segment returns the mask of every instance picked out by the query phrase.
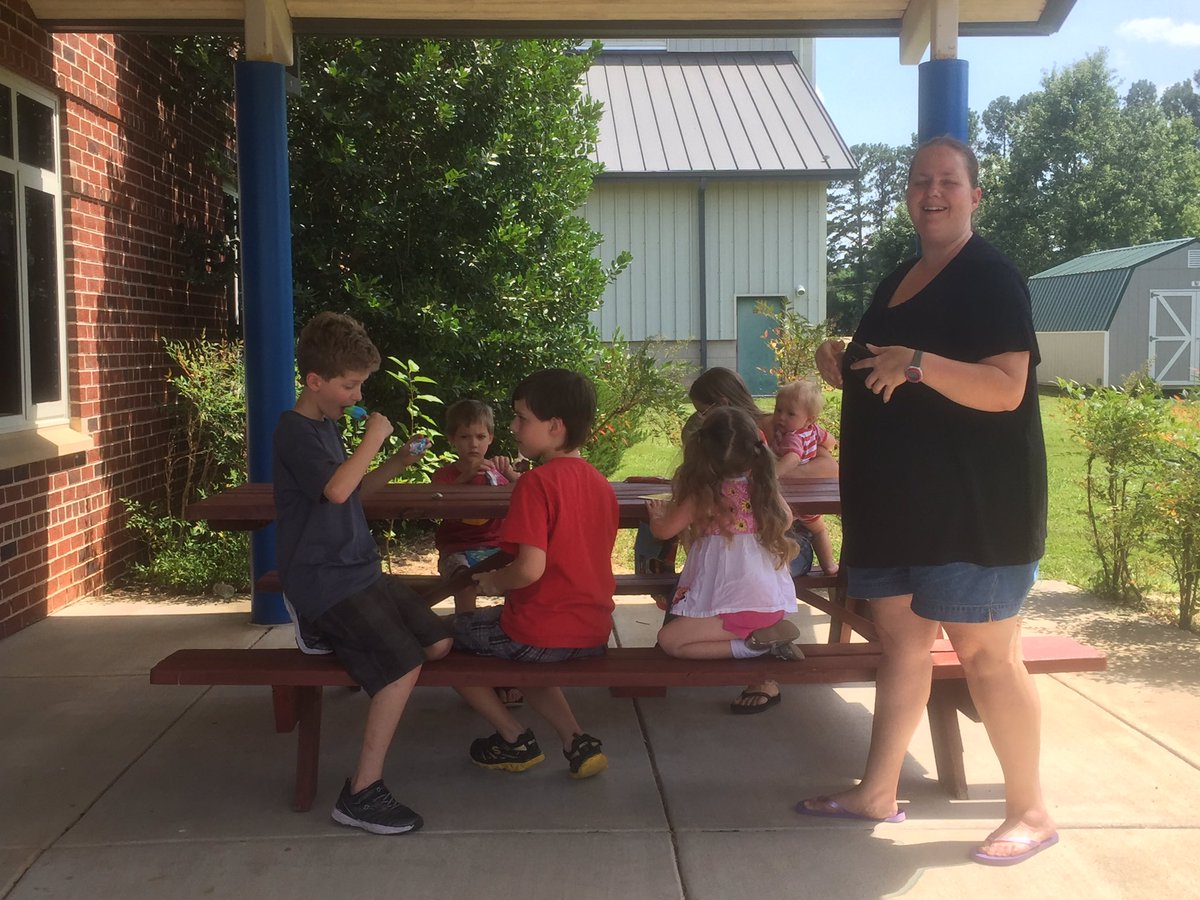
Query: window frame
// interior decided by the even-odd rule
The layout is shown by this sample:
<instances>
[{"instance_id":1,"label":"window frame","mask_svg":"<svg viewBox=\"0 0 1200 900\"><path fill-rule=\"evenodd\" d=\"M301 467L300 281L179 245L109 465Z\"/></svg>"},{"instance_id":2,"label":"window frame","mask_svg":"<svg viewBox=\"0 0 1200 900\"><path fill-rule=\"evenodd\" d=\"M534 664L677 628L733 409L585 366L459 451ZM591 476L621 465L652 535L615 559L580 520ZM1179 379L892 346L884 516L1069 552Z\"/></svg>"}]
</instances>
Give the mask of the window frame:
<instances>
[{"instance_id":1,"label":"window frame","mask_svg":"<svg viewBox=\"0 0 1200 900\"><path fill-rule=\"evenodd\" d=\"M68 422L70 394L67 331L67 310L65 284L65 243L63 222L61 112L59 100L55 93L5 69L0 69L0 83L10 90L12 141L13 157L0 155L0 170L13 175L15 184L18 301L17 308L20 336L21 409L18 413L0 416L0 434L19 432ZM37 403L33 402L28 271L28 236L26 230L26 188L49 195L54 209L56 316L60 391L57 399ZM55 168L53 172L20 161L19 128L17 104L19 94L50 109Z\"/></svg>"}]
</instances>

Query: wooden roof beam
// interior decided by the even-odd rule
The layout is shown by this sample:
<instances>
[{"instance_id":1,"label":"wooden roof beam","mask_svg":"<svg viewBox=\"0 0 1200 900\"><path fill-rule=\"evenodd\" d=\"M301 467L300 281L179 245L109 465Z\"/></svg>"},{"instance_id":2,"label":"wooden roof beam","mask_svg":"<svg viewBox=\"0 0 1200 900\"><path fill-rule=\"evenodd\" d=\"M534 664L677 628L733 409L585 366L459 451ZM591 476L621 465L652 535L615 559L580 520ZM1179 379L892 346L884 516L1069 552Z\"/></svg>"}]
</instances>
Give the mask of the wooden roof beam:
<instances>
[{"instance_id":1,"label":"wooden roof beam","mask_svg":"<svg viewBox=\"0 0 1200 900\"><path fill-rule=\"evenodd\" d=\"M900 35L900 63L906 65L915 65L920 63L926 49L931 48L931 59L957 59L957 43L960 18L959 13L959 0L911 0L903 16Z\"/></svg>"},{"instance_id":2,"label":"wooden roof beam","mask_svg":"<svg viewBox=\"0 0 1200 900\"><path fill-rule=\"evenodd\" d=\"M247 60L273 62L288 66L293 64L294 37L292 23L285 0L245 0L245 51Z\"/></svg>"}]
</instances>

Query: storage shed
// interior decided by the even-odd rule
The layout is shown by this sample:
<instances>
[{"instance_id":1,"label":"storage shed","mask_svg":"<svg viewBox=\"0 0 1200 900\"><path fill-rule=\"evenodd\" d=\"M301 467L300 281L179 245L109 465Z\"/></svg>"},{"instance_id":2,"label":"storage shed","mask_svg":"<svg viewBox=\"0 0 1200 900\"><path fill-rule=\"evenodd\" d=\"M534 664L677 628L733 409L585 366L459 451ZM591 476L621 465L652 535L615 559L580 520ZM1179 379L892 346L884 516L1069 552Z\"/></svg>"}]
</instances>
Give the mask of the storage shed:
<instances>
[{"instance_id":1,"label":"storage shed","mask_svg":"<svg viewBox=\"0 0 1200 900\"><path fill-rule=\"evenodd\" d=\"M592 317L605 341L619 331L629 342L658 338L683 348L682 356L702 368L719 365L737 369L755 393L775 393L776 380L764 372L774 359L762 336L772 321L754 311L761 300L777 308L787 304L814 323L825 319L826 183L855 174L856 162L818 99L805 70L812 65L812 40L668 40L609 44L586 76L586 91L605 106L595 158L605 166L582 213L605 240L596 252L607 261L628 250L633 263L606 291L601 308Z\"/></svg>"},{"instance_id":2,"label":"storage shed","mask_svg":"<svg viewBox=\"0 0 1200 900\"><path fill-rule=\"evenodd\" d=\"M1053 383L1060 377L1084 384L1119 385L1131 373L1144 367L1163 387L1176 388L1195 384L1200 363L1200 239L1185 238L1086 254L1035 275L1029 280L1034 322L1043 359L1038 371L1040 383Z\"/></svg>"}]
</instances>

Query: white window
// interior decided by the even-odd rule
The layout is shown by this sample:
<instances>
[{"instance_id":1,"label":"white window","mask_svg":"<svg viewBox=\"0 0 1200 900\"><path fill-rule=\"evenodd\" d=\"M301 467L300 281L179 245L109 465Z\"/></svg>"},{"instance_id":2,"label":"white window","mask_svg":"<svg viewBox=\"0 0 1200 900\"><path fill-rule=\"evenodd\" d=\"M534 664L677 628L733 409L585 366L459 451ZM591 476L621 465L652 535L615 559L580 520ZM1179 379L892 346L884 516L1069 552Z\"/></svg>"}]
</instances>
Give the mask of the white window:
<instances>
[{"instance_id":1,"label":"white window","mask_svg":"<svg viewBox=\"0 0 1200 900\"><path fill-rule=\"evenodd\" d=\"M62 255L62 214L58 106L52 94L0 70L0 432L20 431L41 424L65 421L67 414L67 367Z\"/></svg>"}]
</instances>

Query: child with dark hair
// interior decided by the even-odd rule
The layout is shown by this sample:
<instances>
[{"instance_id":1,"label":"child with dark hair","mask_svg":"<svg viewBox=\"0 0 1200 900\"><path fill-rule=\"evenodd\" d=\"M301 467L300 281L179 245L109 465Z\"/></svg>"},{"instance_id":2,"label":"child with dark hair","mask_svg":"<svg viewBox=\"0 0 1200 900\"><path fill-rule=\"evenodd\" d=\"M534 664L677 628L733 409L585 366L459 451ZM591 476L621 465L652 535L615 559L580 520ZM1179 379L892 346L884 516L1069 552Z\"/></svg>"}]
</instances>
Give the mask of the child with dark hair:
<instances>
[{"instance_id":1,"label":"child with dark hair","mask_svg":"<svg viewBox=\"0 0 1200 900\"><path fill-rule=\"evenodd\" d=\"M563 369L548 369L529 376L512 393L514 416L511 427L522 456L542 462L521 476L514 488L509 510L498 535L503 549L515 557L506 567L474 576L482 593L505 596L505 604L454 617L456 648L533 663L559 661L604 654L611 630L615 582L611 568L611 555L618 523L617 501L607 480L581 457L579 448L587 440L596 409L595 387L584 375ZM523 771L545 759L531 730L519 723L490 687L459 689L464 697L497 731L472 743L469 755L477 765L498 770ZM561 688L525 688L525 701L554 728L573 778L587 778L608 767L601 742L581 729Z\"/></svg>"},{"instance_id":2,"label":"child with dark hair","mask_svg":"<svg viewBox=\"0 0 1200 900\"><path fill-rule=\"evenodd\" d=\"M754 419L742 409L724 406L711 409L685 443L683 462L674 474L671 500L647 500L651 528L657 537L668 538L687 531L688 554L667 620L657 636L660 645L667 654L683 658L749 658L769 652L786 659L798 658L799 652L793 645L799 630L783 617L797 609L794 587L788 565L800 549L787 534L793 517L779 490L773 454L766 445Z\"/></svg>"},{"instance_id":3,"label":"child with dark hair","mask_svg":"<svg viewBox=\"0 0 1200 900\"><path fill-rule=\"evenodd\" d=\"M424 452L407 445L372 471L367 470L394 426L378 411L368 415L361 444L348 457L336 420L361 400L361 386L380 365L380 355L359 323L347 316L329 312L318 314L302 330L296 350L303 386L293 409L282 413L273 439L273 477L277 532L277 559L286 602L296 627L297 642L305 652L332 652L371 698L356 771L345 782L332 814L334 821L380 834L404 833L422 827L422 817L396 800L382 780L386 755L424 661L445 656L452 643L440 618L395 576L382 574L379 554L362 509L361 497L381 488Z\"/></svg>"}]
</instances>

